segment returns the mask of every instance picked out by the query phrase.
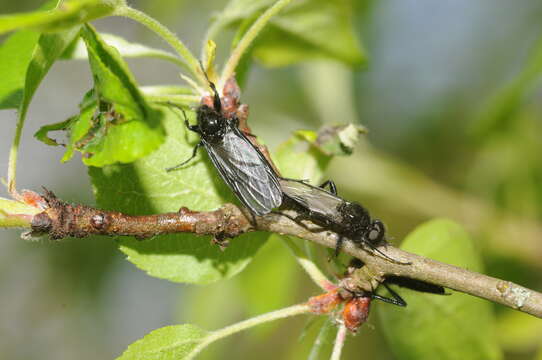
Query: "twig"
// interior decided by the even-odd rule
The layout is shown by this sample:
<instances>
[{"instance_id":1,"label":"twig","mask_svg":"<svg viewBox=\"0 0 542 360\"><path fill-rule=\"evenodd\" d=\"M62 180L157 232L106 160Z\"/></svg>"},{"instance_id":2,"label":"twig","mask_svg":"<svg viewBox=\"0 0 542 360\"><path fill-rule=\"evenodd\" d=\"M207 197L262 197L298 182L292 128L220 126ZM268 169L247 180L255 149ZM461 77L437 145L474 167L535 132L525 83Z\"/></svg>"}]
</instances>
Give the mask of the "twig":
<instances>
[{"instance_id":1,"label":"twig","mask_svg":"<svg viewBox=\"0 0 542 360\"><path fill-rule=\"evenodd\" d=\"M216 331L211 333L196 347L192 350L188 357L184 358L187 360L193 359L198 354L206 347L210 344L218 340L241 331L257 325L272 321L297 315L310 313L311 310L309 306L305 304L300 304L257 316Z\"/></svg>"},{"instance_id":2,"label":"twig","mask_svg":"<svg viewBox=\"0 0 542 360\"><path fill-rule=\"evenodd\" d=\"M344 346L346 338L347 332L346 326L344 324L340 324L337 333L332 353L330 359L331 360L339 360L341 356L342 350Z\"/></svg>"},{"instance_id":3,"label":"twig","mask_svg":"<svg viewBox=\"0 0 542 360\"><path fill-rule=\"evenodd\" d=\"M335 247L337 235L328 231L314 232L306 224L302 226L291 220L296 214L288 209L284 211L289 217L274 213L261 217L256 217L256 224L252 223L252 217L244 211L231 204L227 204L217 210L209 212L197 212L182 208L179 212L144 216L130 216L117 212L100 210L86 206L65 204L47 190L44 199L48 206L46 210L33 217L32 222L33 233L46 233L54 239L66 237L83 237L95 234L104 235L126 235L144 238L159 234L186 232L202 235L212 235L220 243L225 239L235 237L246 232L259 230L294 236L331 248ZM407 252L386 244L379 247L381 252L391 258L396 259L409 265L394 263L359 247L350 241L346 241L342 251L363 261L365 265L362 269L368 276L365 280L358 278L350 278L351 283L343 284L345 287L370 291L374 288L374 283L382 281L385 277L390 275L406 277L427 282L479 297L542 318L542 294L510 282L481 274Z\"/></svg>"}]
</instances>

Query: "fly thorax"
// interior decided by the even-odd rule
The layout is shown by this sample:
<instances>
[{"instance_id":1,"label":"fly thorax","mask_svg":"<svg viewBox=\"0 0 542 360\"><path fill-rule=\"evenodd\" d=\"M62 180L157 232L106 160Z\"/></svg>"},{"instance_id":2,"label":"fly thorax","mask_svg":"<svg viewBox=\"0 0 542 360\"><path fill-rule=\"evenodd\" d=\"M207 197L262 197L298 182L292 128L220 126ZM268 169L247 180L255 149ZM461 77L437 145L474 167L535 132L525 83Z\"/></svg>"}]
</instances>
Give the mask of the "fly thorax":
<instances>
[{"instance_id":1,"label":"fly thorax","mask_svg":"<svg viewBox=\"0 0 542 360\"><path fill-rule=\"evenodd\" d=\"M342 217L342 224L346 231L352 234L358 234L361 232L365 231L370 224L371 220L367 211L360 204L345 201L339 205L338 210Z\"/></svg>"},{"instance_id":2,"label":"fly thorax","mask_svg":"<svg viewBox=\"0 0 542 360\"><path fill-rule=\"evenodd\" d=\"M206 105L201 105L198 109L197 114L198 126L202 136L209 142L214 143L220 141L223 137L228 128L228 124L224 116L213 109Z\"/></svg>"}]
</instances>

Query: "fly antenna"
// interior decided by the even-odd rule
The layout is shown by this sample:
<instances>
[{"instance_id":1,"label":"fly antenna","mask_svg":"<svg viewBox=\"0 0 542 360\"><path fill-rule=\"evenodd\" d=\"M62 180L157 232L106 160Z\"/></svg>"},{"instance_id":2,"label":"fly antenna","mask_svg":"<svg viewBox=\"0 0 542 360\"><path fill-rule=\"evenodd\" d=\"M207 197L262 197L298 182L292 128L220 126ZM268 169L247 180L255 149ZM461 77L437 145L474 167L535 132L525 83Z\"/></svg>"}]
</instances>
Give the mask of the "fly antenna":
<instances>
[{"instance_id":1,"label":"fly antenna","mask_svg":"<svg viewBox=\"0 0 542 360\"><path fill-rule=\"evenodd\" d=\"M213 104L216 111L221 112L221 102L219 94L214 83L209 79L201 60L199 62L202 71L205 77L209 84L209 85L213 92Z\"/></svg>"},{"instance_id":2,"label":"fly antenna","mask_svg":"<svg viewBox=\"0 0 542 360\"><path fill-rule=\"evenodd\" d=\"M368 246L371 250L377 253L384 258L394 263L401 265L410 265L413 263L409 262L405 262L394 259L384 253L372 244L370 241L364 240L363 243Z\"/></svg>"}]
</instances>

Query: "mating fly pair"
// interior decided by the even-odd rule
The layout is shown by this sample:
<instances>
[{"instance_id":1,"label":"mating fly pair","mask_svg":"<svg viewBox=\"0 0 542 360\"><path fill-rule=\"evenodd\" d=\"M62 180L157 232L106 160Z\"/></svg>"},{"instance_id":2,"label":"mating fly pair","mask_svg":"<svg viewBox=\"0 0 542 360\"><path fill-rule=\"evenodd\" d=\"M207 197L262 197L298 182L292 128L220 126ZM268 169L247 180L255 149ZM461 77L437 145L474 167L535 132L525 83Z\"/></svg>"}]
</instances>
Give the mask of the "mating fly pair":
<instances>
[{"instance_id":1,"label":"mating fly pair","mask_svg":"<svg viewBox=\"0 0 542 360\"><path fill-rule=\"evenodd\" d=\"M379 251L375 246L384 239L385 232L384 225L378 220L372 220L367 210L359 204L339 198L332 182L327 182L330 192L321 187L315 187L299 180L281 178L258 148L248 139L247 134L239 129L239 117L237 113L238 89L234 81L227 83L224 100L222 100L214 84L208 81L213 93L211 99L205 97L202 104L197 109L197 125L190 125L186 116L184 120L188 129L200 135L200 142L196 145L191 158L176 166L166 170L171 171L186 164L196 156L198 148L203 146L223 179L242 203L253 215L261 216L269 213L283 204L296 207L304 218L308 218L322 227L336 232L340 236L335 250L338 255L344 237L350 238L359 245L365 245L390 260L397 262Z\"/></svg>"}]
</instances>

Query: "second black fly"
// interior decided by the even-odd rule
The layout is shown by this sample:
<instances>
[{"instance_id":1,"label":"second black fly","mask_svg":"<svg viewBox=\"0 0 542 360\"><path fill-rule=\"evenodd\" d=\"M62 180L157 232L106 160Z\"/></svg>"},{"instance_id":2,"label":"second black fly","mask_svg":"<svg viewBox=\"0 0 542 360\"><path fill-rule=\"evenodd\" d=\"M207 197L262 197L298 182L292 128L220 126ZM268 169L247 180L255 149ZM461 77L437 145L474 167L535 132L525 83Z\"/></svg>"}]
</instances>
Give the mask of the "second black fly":
<instances>
[{"instance_id":1,"label":"second black fly","mask_svg":"<svg viewBox=\"0 0 542 360\"><path fill-rule=\"evenodd\" d=\"M305 217L326 229L336 232L339 236L334 255L338 255L345 237L360 245L365 245L389 260L398 263L402 263L390 258L378 249L377 245L385 239L385 226L379 219L372 219L367 209L358 203L348 201L338 196L335 185L332 181L327 181L318 188L300 180L280 178L280 184L285 196L293 206L301 211L301 217ZM325 190L325 186L329 186L329 191Z\"/></svg>"}]
</instances>

